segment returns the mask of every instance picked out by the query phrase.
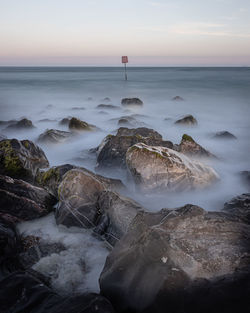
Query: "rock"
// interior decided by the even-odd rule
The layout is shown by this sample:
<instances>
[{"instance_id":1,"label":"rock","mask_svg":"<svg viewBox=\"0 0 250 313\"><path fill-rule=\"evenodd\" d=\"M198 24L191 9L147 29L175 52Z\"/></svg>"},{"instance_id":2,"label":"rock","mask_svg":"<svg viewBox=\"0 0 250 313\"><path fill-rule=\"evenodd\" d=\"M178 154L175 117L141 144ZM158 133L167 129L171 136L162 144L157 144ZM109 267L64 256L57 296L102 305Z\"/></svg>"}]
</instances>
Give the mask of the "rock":
<instances>
[{"instance_id":1,"label":"rock","mask_svg":"<svg viewBox=\"0 0 250 313\"><path fill-rule=\"evenodd\" d=\"M6 137L8 136L3 135L5 134L0 134L0 141L8 138Z\"/></svg>"},{"instance_id":2,"label":"rock","mask_svg":"<svg viewBox=\"0 0 250 313\"><path fill-rule=\"evenodd\" d=\"M141 106L143 105L143 101L138 98L124 98L121 100L121 104L124 106L128 106L132 105Z\"/></svg>"},{"instance_id":3,"label":"rock","mask_svg":"<svg viewBox=\"0 0 250 313\"><path fill-rule=\"evenodd\" d=\"M58 190L59 204L56 210L56 220L57 224L62 224L68 226L79 226L85 228L89 228L94 227L101 214L96 205L98 198L102 191L107 190L113 190L121 188L122 183L119 180L107 178L95 174L85 169L76 168L69 171L63 176L63 179L59 186Z\"/></svg>"},{"instance_id":4,"label":"rock","mask_svg":"<svg viewBox=\"0 0 250 313\"><path fill-rule=\"evenodd\" d=\"M122 109L118 106L117 106L110 104L100 104L95 108L100 109L106 109L110 110L108 109L114 110L118 110Z\"/></svg>"},{"instance_id":5,"label":"rock","mask_svg":"<svg viewBox=\"0 0 250 313\"><path fill-rule=\"evenodd\" d=\"M11 177L0 175L0 212L15 217L17 221L31 220L43 216L47 214L53 210L53 205L56 203L56 199L44 189L34 186L28 183L21 180L13 179Z\"/></svg>"},{"instance_id":6,"label":"rock","mask_svg":"<svg viewBox=\"0 0 250 313\"><path fill-rule=\"evenodd\" d=\"M103 111L99 111L98 114L104 115L108 115L110 113Z\"/></svg>"},{"instance_id":7,"label":"rock","mask_svg":"<svg viewBox=\"0 0 250 313\"><path fill-rule=\"evenodd\" d=\"M28 140L24 140L20 141L16 139L8 139L0 141L0 174L10 176L14 178L19 178L30 181L33 181L37 171L40 168L44 168L49 167L49 163L42 149L34 144L33 142Z\"/></svg>"},{"instance_id":8,"label":"rock","mask_svg":"<svg viewBox=\"0 0 250 313\"><path fill-rule=\"evenodd\" d=\"M146 124L143 122L138 121L135 116L130 115L126 115L128 116L123 116L119 118L112 119L112 120L117 121L118 126L123 127L128 127L133 128L140 127L144 127Z\"/></svg>"},{"instance_id":9,"label":"rock","mask_svg":"<svg viewBox=\"0 0 250 313\"><path fill-rule=\"evenodd\" d=\"M43 281L33 274L19 271L8 276L0 282L0 312L31 313L60 313L64 312L71 313L114 313L112 306L107 299L100 295L92 293L77 295L70 297L67 295L60 296L47 286L45 285Z\"/></svg>"},{"instance_id":10,"label":"rock","mask_svg":"<svg viewBox=\"0 0 250 313\"><path fill-rule=\"evenodd\" d=\"M14 124L18 122L16 120L12 120L4 121L0 120L0 126L5 126L10 124Z\"/></svg>"},{"instance_id":11,"label":"rock","mask_svg":"<svg viewBox=\"0 0 250 313\"><path fill-rule=\"evenodd\" d=\"M54 129L47 129L46 131L39 135L38 140L38 142L42 143L53 144L62 143L72 138L73 136L74 135L70 132L63 131Z\"/></svg>"},{"instance_id":12,"label":"rock","mask_svg":"<svg viewBox=\"0 0 250 313\"><path fill-rule=\"evenodd\" d=\"M20 119L22 120L15 122L17 123L12 123L8 126L7 126L6 130L13 129L30 129L35 128L31 120L29 120L25 118L24 119Z\"/></svg>"},{"instance_id":13,"label":"rock","mask_svg":"<svg viewBox=\"0 0 250 313\"><path fill-rule=\"evenodd\" d=\"M242 180L244 184L246 184L249 188L250 186L250 171L242 171L239 173Z\"/></svg>"},{"instance_id":14,"label":"rock","mask_svg":"<svg viewBox=\"0 0 250 313\"><path fill-rule=\"evenodd\" d=\"M63 118L59 123L59 125L63 125L68 126L71 118Z\"/></svg>"},{"instance_id":15,"label":"rock","mask_svg":"<svg viewBox=\"0 0 250 313\"><path fill-rule=\"evenodd\" d=\"M235 197L228 202L225 203L223 209L223 211L231 214L234 216L235 216L240 220L246 223L250 224L250 193L246 193Z\"/></svg>"},{"instance_id":16,"label":"rock","mask_svg":"<svg viewBox=\"0 0 250 313\"><path fill-rule=\"evenodd\" d=\"M38 122L43 122L41 123L45 122L44 123L50 122L54 122L58 121L55 119L51 119L46 118L38 120Z\"/></svg>"},{"instance_id":17,"label":"rock","mask_svg":"<svg viewBox=\"0 0 250 313\"><path fill-rule=\"evenodd\" d=\"M52 104L49 104L45 107L49 109L53 108L53 105Z\"/></svg>"},{"instance_id":18,"label":"rock","mask_svg":"<svg viewBox=\"0 0 250 313\"><path fill-rule=\"evenodd\" d=\"M233 291L238 288L229 288L238 281L242 282L242 276L238 276L240 271L245 271L250 278L249 262L250 258L250 225L238 221L228 214L219 212L207 212L198 206L188 205L174 210L164 209L157 213L140 212L133 220L126 235L118 242L107 258L100 280L101 293L110 300L118 312L147 312L162 313L167 311L171 312L218 312L217 303L223 304L223 308L229 304L221 302L221 294L234 303L235 301ZM245 297L250 289L250 284L245 281L242 290ZM212 311L206 309L213 307ZM220 312L228 312L219 309ZM243 289L247 287L248 292ZM210 287L213 291L209 291Z\"/></svg>"},{"instance_id":19,"label":"rock","mask_svg":"<svg viewBox=\"0 0 250 313\"><path fill-rule=\"evenodd\" d=\"M178 151L189 156L194 157L215 157L214 155L195 142L192 137L186 134L185 133L182 137L181 143L180 143Z\"/></svg>"},{"instance_id":20,"label":"rock","mask_svg":"<svg viewBox=\"0 0 250 313\"><path fill-rule=\"evenodd\" d=\"M72 117L69 123L69 129L75 131L92 131L98 129L93 125L89 124L86 122L85 122L73 117L73 119Z\"/></svg>"},{"instance_id":21,"label":"rock","mask_svg":"<svg viewBox=\"0 0 250 313\"><path fill-rule=\"evenodd\" d=\"M176 121L175 124L182 125L197 125L198 123L196 119L191 115L188 115L183 118Z\"/></svg>"},{"instance_id":22,"label":"rock","mask_svg":"<svg viewBox=\"0 0 250 313\"><path fill-rule=\"evenodd\" d=\"M157 132L152 129L146 128L145 127L130 129L122 127L118 129L118 130L116 135L110 135L106 136L98 148L97 155L97 168L99 169L107 167L111 167L126 168L126 161L125 159L127 150L132 146L137 143L142 142L149 145L158 145L167 147L172 148L173 146L172 142L163 140L161 135Z\"/></svg>"},{"instance_id":23,"label":"rock","mask_svg":"<svg viewBox=\"0 0 250 313\"><path fill-rule=\"evenodd\" d=\"M106 97L100 101L107 102L111 102L111 99L109 97Z\"/></svg>"},{"instance_id":24,"label":"rock","mask_svg":"<svg viewBox=\"0 0 250 313\"><path fill-rule=\"evenodd\" d=\"M215 133L215 135L213 137L213 138L218 139L237 139L237 137L231 133L227 131L222 131Z\"/></svg>"},{"instance_id":25,"label":"rock","mask_svg":"<svg viewBox=\"0 0 250 313\"><path fill-rule=\"evenodd\" d=\"M191 190L197 188L203 188L208 186L218 180L218 174L210 167L197 161L189 159L187 156L168 148L163 147L149 146L142 143L139 143L129 148L126 154L126 160L127 166L138 188L145 192L156 192L154 191L164 192L168 190L176 191Z\"/></svg>"},{"instance_id":26,"label":"rock","mask_svg":"<svg viewBox=\"0 0 250 313\"><path fill-rule=\"evenodd\" d=\"M98 199L97 205L100 211L101 216L97 222L97 226L95 227L94 231L105 238L111 245L115 245L118 240L126 233L131 222L138 212L144 209L139 204L131 199L122 196L115 192L109 191L102 191Z\"/></svg>"},{"instance_id":27,"label":"rock","mask_svg":"<svg viewBox=\"0 0 250 313\"><path fill-rule=\"evenodd\" d=\"M172 101L184 101L184 99L180 96L176 96L172 98Z\"/></svg>"},{"instance_id":28,"label":"rock","mask_svg":"<svg viewBox=\"0 0 250 313\"><path fill-rule=\"evenodd\" d=\"M72 110L85 110L85 107L72 107Z\"/></svg>"}]
</instances>

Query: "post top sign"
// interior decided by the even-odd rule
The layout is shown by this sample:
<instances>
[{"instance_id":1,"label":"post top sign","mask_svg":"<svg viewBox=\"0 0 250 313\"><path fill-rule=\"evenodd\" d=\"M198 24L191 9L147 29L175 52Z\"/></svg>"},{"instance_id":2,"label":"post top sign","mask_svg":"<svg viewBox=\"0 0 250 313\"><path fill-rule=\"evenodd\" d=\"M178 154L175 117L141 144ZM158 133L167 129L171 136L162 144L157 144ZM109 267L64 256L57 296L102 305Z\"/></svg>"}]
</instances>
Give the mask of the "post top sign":
<instances>
[{"instance_id":1,"label":"post top sign","mask_svg":"<svg viewBox=\"0 0 250 313\"><path fill-rule=\"evenodd\" d=\"M128 63L128 57L126 56L122 56L122 63Z\"/></svg>"}]
</instances>

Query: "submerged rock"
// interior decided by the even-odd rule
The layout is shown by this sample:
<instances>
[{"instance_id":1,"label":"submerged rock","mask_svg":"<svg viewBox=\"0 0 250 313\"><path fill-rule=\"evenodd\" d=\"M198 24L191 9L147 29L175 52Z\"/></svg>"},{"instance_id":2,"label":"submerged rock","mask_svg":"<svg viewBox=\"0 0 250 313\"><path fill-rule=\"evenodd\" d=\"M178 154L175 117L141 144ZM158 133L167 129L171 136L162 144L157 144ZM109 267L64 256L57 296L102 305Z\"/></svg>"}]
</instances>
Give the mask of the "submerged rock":
<instances>
[{"instance_id":1,"label":"submerged rock","mask_svg":"<svg viewBox=\"0 0 250 313\"><path fill-rule=\"evenodd\" d=\"M178 148L178 151L189 156L198 157L215 157L214 155L195 142L192 137L186 134L183 134L181 142Z\"/></svg>"},{"instance_id":2,"label":"submerged rock","mask_svg":"<svg viewBox=\"0 0 250 313\"><path fill-rule=\"evenodd\" d=\"M71 313L114 313L112 306L108 300L102 296L94 293L76 295L71 297L67 295L61 296L54 292L52 289L45 285L43 281L30 273L18 271L8 276L0 282L0 311L5 312L22 313L26 312L33 313L60 313L64 312Z\"/></svg>"},{"instance_id":3,"label":"submerged rock","mask_svg":"<svg viewBox=\"0 0 250 313\"><path fill-rule=\"evenodd\" d=\"M122 196L115 192L109 191L102 191L98 199L97 205L100 211L101 216L97 222L97 226L95 227L94 231L100 235L103 235L106 240L114 246L118 240L126 233L131 222L138 212L144 210L138 203L133 200L126 197Z\"/></svg>"},{"instance_id":4,"label":"submerged rock","mask_svg":"<svg viewBox=\"0 0 250 313\"><path fill-rule=\"evenodd\" d=\"M15 178L19 178L30 181L33 181L37 171L40 168L45 168L49 167L49 163L42 149L34 144L33 142L28 140L24 140L20 141L16 139L8 139L0 141L0 174L7 175Z\"/></svg>"},{"instance_id":5,"label":"submerged rock","mask_svg":"<svg viewBox=\"0 0 250 313\"><path fill-rule=\"evenodd\" d=\"M215 135L213 137L213 138L218 139L237 139L237 137L231 133L227 131L222 131L215 133Z\"/></svg>"},{"instance_id":6,"label":"submerged rock","mask_svg":"<svg viewBox=\"0 0 250 313\"><path fill-rule=\"evenodd\" d=\"M143 105L143 101L138 98L124 98L121 100L121 104L124 106L127 106L132 105L141 106Z\"/></svg>"},{"instance_id":7,"label":"submerged rock","mask_svg":"<svg viewBox=\"0 0 250 313\"><path fill-rule=\"evenodd\" d=\"M161 135L157 132L152 129L146 128L144 127L132 129L122 127L118 129L118 130L116 135L110 135L106 136L98 148L97 155L97 168L113 167L126 168L126 153L128 149L132 146L137 143L142 142L149 145L158 145L167 147L172 148L173 146L172 142L163 140Z\"/></svg>"},{"instance_id":8,"label":"submerged rock","mask_svg":"<svg viewBox=\"0 0 250 313\"><path fill-rule=\"evenodd\" d=\"M59 186L58 190L59 204L56 210L56 218L57 224L62 224L68 226L79 226L85 228L89 228L94 227L101 214L101 213L96 204L99 196L103 190L113 190L121 188L122 184L119 180L107 178L95 174L85 169L76 168L69 171L63 176L63 179Z\"/></svg>"},{"instance_id":9,"label":"submerged rock","mask_svg":"<svg viewBox=\"0 0 250 313\"><path fill-rule=\"evenodd\" d=\"M140 212L133 220L126 235L118 242L107 258L103 271L100 277L100 286L102 294L110 300L118 312L147 312L162 313L167 311L176 313L187 312L217 312L219 307L219 312L235 312L235 296L238 300L242 299L249 304L248 295L250 288L249 282L250 272L249 264L250 254L250 226L238 220L231 215L219 212L207 212L198 206L188 205L174 210L164 209L157 213ZM234 293L240 288L241 292Z\"/></svg>"},{"instance_id":10,"label":"submerged rock","mask_svg":"<svg viewBox=\"0 0 250 313\"><path fill-rule=\"evenodd\" d=\"M12 123L8 126L7 126L6 130L13 129L30 129L35 128L31 120L29 120L25 118L24 119L20 119L22 120L15 122L17 123Z\"/></svg>"},{"instance_id":11,"label":"submerged rock","mask_svg":"<svg viewBox=\"0 0 250 313\"><path fill-rule=\"evenodd\" d=\"M86 122L85 122L73 117L74 118L71 118L68 126L70 130L83 131L92 131L98 129L93 125L89 124Z\"/></svg>"},{"instance_id":12,"label":"submerged rock","mask_svg":"<svg viewBox=\"0 0 250 313\"><path fill-rule=\"evenodd\" d=\"M206 187L218 180L218 174L210 167L202 163L190 159L186 156L171 149L162 147L150 146L140 143L129 148L126 154L126 160L127 166L138 188L145 192L164 191L170 190L174 191L193 190L191 189Z\"/></svg>"},{"instance_id":13,"label":"submerged rock","mask_svg":"<svg viewBox=\"0 0 250 313\"><path fill-rule=\"evenodd\" d=\"M63 131L54 129L47 129L46 131L39 135L38 139L38 143L39 142L50 144L53 144L62 143L72 138L73 136L74 135L70 132Z\"/></svg>"},{"instance_id":14,"label":"submerged rock","mask_svg":"<svg viewBox=\"0 0 250 313\"><path fill-rule=\"evenodd\" d=\"M111 110L109 109L114 110L118 110L122 109L118 106L117 106L110 104L100 104L95 108L100 109L106 109Z\"/></svg>"},{"instance_id":15,"label":"submerged rock","mask_svg":"<svg viewBox=\"0 0 250 313\"><path fill-rule=\"evenodd\" d=\"M197 125L198 123L196 119L191 115L188 115L176 121L175 124L182 125Z\"/></svg>"},{"instance_id":16,"label":"submerged rock","mask_svg":"<svg viewBox=\"0 0 250 313\"><path fill-rule=\"evenodd\" d=\"M176 96L172 98L172 101L184 101L184 99L180 96Z\"/></svg>"},{"instance_id":17,"label":"submerged rock","mask_svg":"<svg viewBox=\"0 0 250 313\"><path fill-rule=\"evenodd\" d=\"M56 202L56 198L43 189L32 185L28 183L21 180L13 179L11 177L0 175L0 214L7 214L12 217L14 217L13 221L18 221L31 220L43 216L47 214L53 210L53 206Z\"/></svg>"}]
</instances>

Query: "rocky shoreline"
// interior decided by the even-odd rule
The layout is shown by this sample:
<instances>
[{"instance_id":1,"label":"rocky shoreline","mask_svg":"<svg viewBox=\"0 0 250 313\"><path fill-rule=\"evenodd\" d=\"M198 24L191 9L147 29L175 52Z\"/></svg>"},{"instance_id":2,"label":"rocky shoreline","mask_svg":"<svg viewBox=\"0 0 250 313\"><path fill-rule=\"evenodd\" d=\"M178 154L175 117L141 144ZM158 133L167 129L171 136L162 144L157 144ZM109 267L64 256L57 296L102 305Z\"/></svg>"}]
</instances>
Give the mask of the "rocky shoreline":
<instances>
[{"instance_id":1,"label":"rocky shoreline","mask_svg":"<svg viewBox=\"0 0 250 313\"><path fill-rule=\"evenodd\" d=\"M29 140L8 139L3 136L0 140L0 306L0 312L47 312L51 313L60 312L154 313L243 312L250 312L250 193L245 193L227 201L220 211L208 212L192 203L175 209L163 208L158 212L150 212L140 204L126 194L126 187L121 180L100 175L85 168L69 164L50 167L49 162L43 150L35 143ZM108 134L99 145L90 151L96 157L96 172L101 173L116 169L124 172L138 192L147 194L166 193L205 189L221 180L218 174L205 160L218 158L200 145L189 134L183 134L180 144L176 144L166 140L156 130L145 127L135 127L137 122L135 115L132 119L122 116L118 121L118 126L130 123L129 127L120 127L115 134ZM51 283L51 278L35 270L33 266L44 257L64 251L69 248L56 243L49 243L40 237L32 236L23 236L18 230L19 223L47 216L52 213L58 226L83 228L93 238L106 246L108 255L99 279L101 294L89 293L63 296L58 294ZM54 129L47 130L38 137L37 143L60 144L83 132L99 132L99 128L73 117L62 121L69 128L67 132ZM11 121L5 125L11 129L35 127L31 121L25 119L21 122ZM143 107L143 102L137 98L124 98L121 103L123 107L136 106ZM176 121L177 125L197 126L197 121L193 116L189 115ZM101 104L96 108L104 110L117 110L116 106ZM176 97L172 100L183 101L182 97ZM87 271L85 263L81 269Z\"/></svg>"}]
</instances>

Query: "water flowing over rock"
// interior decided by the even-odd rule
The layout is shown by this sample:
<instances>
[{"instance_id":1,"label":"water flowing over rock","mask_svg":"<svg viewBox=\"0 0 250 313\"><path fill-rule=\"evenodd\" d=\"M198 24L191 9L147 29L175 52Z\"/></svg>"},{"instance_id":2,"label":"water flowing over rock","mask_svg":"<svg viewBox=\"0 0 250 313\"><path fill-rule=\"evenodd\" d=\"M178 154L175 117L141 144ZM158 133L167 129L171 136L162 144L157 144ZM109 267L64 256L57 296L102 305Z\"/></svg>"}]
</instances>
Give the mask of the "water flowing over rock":
<instances>
[{"instance_id":1,"label":"water flowing over rock","mask_svg":"<svg viewBox=\"0 0 250 313\"><path fill-rule=\"evenodd\" d=\"M56 220L58 224L63 224L67 226L79 226L85 228L89 228L94 227L101 214L97 207L97 200L102 191L107 190L113 190L121 188L122 184L120 180L106 178L95 174L87 170L78 168L68 171L63 177L63 179L59 186L58 190L59 204L56 210Z\"/></svg>"},{"instance_id":2,"label":"water flowing over rock","mask_svg":"<svg viewBox=\"0 0 250 313\"><path fill-rule=\"evenodd\" d=\"M18 221L31 220L45 215L52 211L53 206L56 202L56 199L44 189L34 186L24 181L11 178L11 177L0 175L0 217L3 213L4 215L8 214L14 222Z\"/></svg>"},{"instance_id":3,"label":"water flowing over rock","mask_svg":"<svg viewBox=\"0 0 250 313\"><path fill-rule=\"evenodd\" d=\"M133 220L126 235L119 241L109 255L100 278L101 293L110 300L118 312L152 312L156 313L171 312L235 312L235 297L249 305L249 296L250 286L249 282L250 272L249 264L250 256L250 225L238 220L237 218L230 214L218 212L207 212L198 206L188 205L174 210L164 209L157 213L140 212Z\"/></svg>"},{"instance_id":4,"label":"water flowing over rock","mask_svg":"<svg viewBox=\"0 0 250 313\"><path fill-rule=\"evenodd\" d=\"M121 100L121 104L124 106L128 106L132 105L131 106L135 105L137 106L141 106L143 105L143 101L138 98L124 98Z\"/></svg>"},{"instance_id":5,"label":"water flowing over rock","mask_svg":"<svg viewBox=\"0 0 250 313\"><path fill-rule=\"evenodd\" d=\"M145 127L129 129L122 127L118 129L118 130L116 135L110 135L106 136L98 148L97 155L97 168L99 169L107 167L111 167L126 168L126 153L129 148L135 144L141 142L150 145L156 145L172 148L173 146L172 142L163 140L161 135L157 132L152 129L146 128Z\"/></svg>"},{"instance_id":6,"label":"water flowing over rock","mask_svg":"<svg viewBox=\"0 0 250 313\"><path fill-rule=\"evenodd\" d=\"M89 313L114 313L112 306L107 299L100 295L93 293L78 295L70 297L66 295L64 297L57 294L42 281L30 273L18 271L8 276L0 282L0 311L2 312L25 313L23 312L32 313Z\"/></svg>"},{"instance_id":7,"label":"water flowing over rock","mask_svg":"<svg viewBox=\"0 0 250 313\"><path fill-rule=\"evenodd\" d=\"M143 207L133 200L126 197L122 196L115 192L109 191L103 191L100 195L98 199L97 205L101 213L101 216L97 223L98 224L94 230L94 231L100 235L103 235L106 240L113 245L126 233L131 222L138 212L144 210Z\"/></svg>"},{"instance_id":8,"label":"water flowing over rock","mask_svg":"<svg viewBox=\"0 0 250 313\"><path fill-rule=\"evenodd\" d=\"M70 132L63 131L54 129L47 129L44 133L40 134L38 138L38 142L46 143L49 144L53 144L62 143L72 138L73 136L74 135Z\"/></svg>"},{"instance_id":9,"label":"water flowing over rock","mask_svg":"<svg viewBox=\"0 0 250 313\"><path fill-rule=\"evenodd\" d=\"M189 156L198 157L215 157L214 155L195 142L192 137L186 134L183 134L181 142L178 148L178 151Z\"/></svg>"},{"instance_id":10,"label":"water flowing over rock","mask_svg":"<svg viewBox=\"0 0 250 313\"><path fill-rule=\"evenodd\" d=\"M131 147L126 154L126 160L127 166L133 178L139 189L146 192L165 191L171 190L176 191L190 190L192 189L206 187L210 185L218 179L218 174L210 167L197 161L189 159L188 157L171 149L162 147L150 146L140 143Z\"/></svg>"},{"instance_id":11,"label":"water flowing over rock","mask_svg":"<svg viewBox=\"0 0 250 313\"><path fill-rule=\"evenodd\" d=\"M197 125L198 123L196 119L191 115L188 115L176 121L175 124L180 125Z\"/></svg>"},{"instance_id":12,"label":"water flowing over rock","mask_svg":"<svg viewBox=\"0 0 250 313\"><path fill-rule=\"evenodd\" d=\"M14 178L20 178L29 181L33 181L37 171L40 168L45 168L49 167L49 163L42 149L36 145L32 141L26 140L20 141L16 139L8 139L0 141L0 174L6 175L10 176Z\"/></svg>"}]
</instances>

